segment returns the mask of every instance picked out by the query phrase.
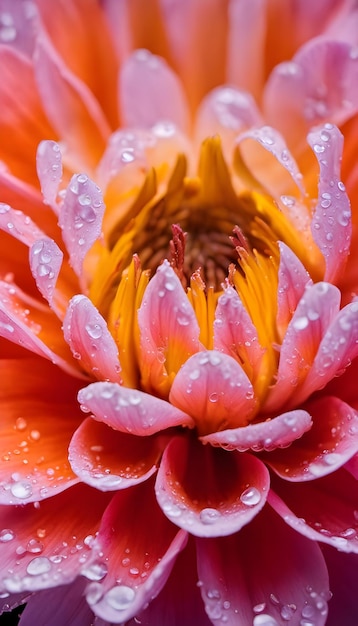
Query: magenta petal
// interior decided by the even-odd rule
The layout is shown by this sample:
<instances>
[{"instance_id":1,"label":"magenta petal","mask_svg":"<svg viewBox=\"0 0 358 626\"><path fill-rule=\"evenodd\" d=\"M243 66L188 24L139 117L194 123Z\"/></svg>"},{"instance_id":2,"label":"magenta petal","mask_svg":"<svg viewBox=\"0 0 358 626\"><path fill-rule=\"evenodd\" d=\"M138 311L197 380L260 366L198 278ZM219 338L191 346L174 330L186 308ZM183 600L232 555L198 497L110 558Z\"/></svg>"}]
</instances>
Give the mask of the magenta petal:
<instances>
[{"instance_id":1,"label":"magenta petal","mask_svg":"<svg viewBox=\"0 0 358 626\"><path fill-rule=\"evenodd\" d=\"M225 448L227 450L237 450L241 452L249 450L260 451L264 450L271 451L277 448L289 446L292 442L299 438L312 427L312 419L309 413L303 410L294 410L280 415L270 420L254 424L250 424L246 426L235 429L231 429L210 434L200 438L203 443L207 443Z\"/></svg>"},{"instance_id":2,"label":"magenta petal","mask_svg":"<svg viewBox=\"0 0 358 626\"><path fill-rule=\"evenodd\" d=\"M59 224L62 230L63 238L69 253L71 265L78 276L81 276L83 262L86 254L100 235L102 230L102 221L105 209L100 188L85 174L77 174L72 177L69 185L66 190L66 194L60 209Z\"/></svg>"},{"instance_id":3,"label":"magenta petal","mask_svg":"<svg viewBox=\"0 0 358 626\"><path fill-rule=\"evenodd\" d=\"M148 603L161 591L167 580L177 557L187 542L187 533L178 529L165 518L155 500L152 481L133 488L118 492L113 498L102 518L100 529L92 549L92 560L81 573L92 581L88 586L86 592L87 601L96 615L112 623L122 623L141 612ZM152 540L155 531L155 541Z\"/></svg>"},{"instance_id":4,"label":"magenta petal","mask_svg":"<svg viewBox=\"0 0 358 626\"><path fill-rule=\"evenodd\" d=\"M157 471L157 467L162 451L162 447L157 439L153 437L139 437L114 431L106 425L89 418L83 421L72 437L69 447L69 459L72 469L83 482L102 491L110 491L127 488L146 480Z\"/></svg>"},{"instance_id":5,"label":"magenta petal","mask_svg":"<svg viewBox=\"0 0 358 626\"><path fill-rule=\"evenodd\" d=\"M328 544L344 552L353 552L358 553L358 523L357 518L358 482L349 472L342 468L327 476L303 483L289 483L278 478L273 477L272 489L269 494L268 501L284 520L296 531L311 539Z\"/></svg>"},{"instance_id":6,"label":"magenta petal","mask_svg":"<svg viewBox=\"0 0 358 626\"><path fill-rule=\"evenodd\" d=\"M227 287L223 295L219 297L215 312L214 331L214 348L227 354L235 358L242 366L251 381L253 381L255 374L259 371L261 362L265 351L260 345L256 328L252 322L236 290L231 287Z\"/></svg>"},{"instance_id":7,"label":"magenta petal","mask_svg":"<svg viewBox=\"0 0 358 626\"><path fill-rule=\"evenodd\" d=\"M30 248L30 265L31 271L35 279L37 287L44 298L49 302L50 306L53 306L54 293L57 281L63 261L63 253L54 241L48 238L44 238L36 241Z\"/></svg>"},{"instance_id":8,"label":"magenta petal","mask_svg":"<svg viewBox=\"0 0 358 626\"><path fill-rule=\"evenodd\" d=\"M210 446L204 446L193 439L176 437L168 445L164 452L156 480L156 491L157 499L165 515L174 523L197 536L207 537L227 535L237 531L252 520L265 503L269 486L269 474L263 463L250 454L229 453Z\"/></svg>"},{"instance_id":9,"label":"magenta petal","mask_svg":"<svg viewBox=\"0 0 358 626\"><path fill-rule=\"evenodd\" d=\"M188 109L183 88L178 78L162 58L156 56L145 50L137 50L126 60L121 70L119 95L123 119L126 126L137 128L149 128L159 121L169 121L174 123L182 130L187 130L188 124Z\"/></svg>"},{"instance_id":10,"label":"magenta petal","mask_svg":"<svg viewBox=\"0 0 358 626\"><path fill-rule=\"evenodd\" d=\"M337 550L329 546L323 545L323 554L328 568L330 584L330 589L333 595L329 605L329 613L326 626L337 626L337 624L341 624L345 626L355 626L358 622L358 612L356 588L356 574L358 566L358 555L353 553L348 555Z\"/></svg>"},{"instance_id":11,"label":"magenta petal","mask_svg":"<svg viewBox=\"0 0 358 626\"><path fill-rule=\"evenodd\" d=\"M320 167L319 188L318 187L319 198L312 219L311 228L314 239L324 256L326 263L326 268L324 277L326 281L335 282L341 275L349 253L352 231L350 203L340 176L340 166L343 148L343 136L339 130L331 124L327 124L320 128L312 131L308 134L308 141L314 151Z\"/></svg>"},{"instance_id":12,"label":"magenta petal","mask_svg":"<svg viewBox=\"0 0 358 626\"><path fill-rule=\"evenodd\" d=\"M55 589L40 591L30 598L21 616L21 626L47 626L51 623L51 626L91 626L93 623L93 614L83 596L85 581L82 577L78 577L74 582L69 585L60 586Z\"/></svg>"},{"instance_id":13,"label":"magenta petal","mask_svg":"<svg viewBox=\"0 0 358 626\"><path fill-rule=\"evenodd\" d=\"M253 388L247 376L239 364L232 357L220 352L213 350L198 353L189 358L182 367L175 378L170 393L170 401L186 413L191 414L201 434L203 434L247 424L256 407Z\"/></svg>"},{"instance_id":14,"label":"magenta petal","mask_svg":"<svg viewBox=\"0 0 358 626\"><path fill-rule=\"evenodd\" d=\"M165 429L177 426L186 426L193 427L194 423L191 417L165 401L140 391L120 386L113 383L98 382L90 385L78 393L78 401L85 407L87 411L91 411L96 419L103 422L114 429L122 432L140 436L147 436Z\"/></svg>"},{"instance_id":15,"label":"magenta petal","mask_svg":"<svg viewBox=\"0 0 358 626\"><path fill-rule=\"evenodd\" d=\"M16 210L7 204L0 202L0 229L8 233L13 237L20 241L27 246L31 246L37 239L44 237L44 234L33 221L20 210Z\"/></svg>"},{"instance_id":16,"label":"magenta petal","mask_svg":"<svg viewBox=\"0 0 358 626\"><path fill-rule=\"evenodd\" d=\"M39 143L36 158L37 172L39 180L40 180L41 188L45 203L50 205L53 209L57 211L57 196L60 182L61 182L63 170L62 167L62 159L59 144L53 141L45 140Z\"/></svg>"},{"instance_id":17,"label":"magenta petal","mask_svg":"<svg viewBox=\"0 0 358 626\"><path fill-rule=\"evenodd\" d=\"M279 241L280 261L278 273L278 286L277 291L278 297L277 324L282 340L286 331L288 325L307 286L312 284L310 277L304 266L298 258L287 245Z\"/></svg>"},{"instance_id":18,"label":"magenta petal","mask_svg":"<svg viewBox=\"0 0 358 626\"><path fill-rule=\"evenodd\" d=\"M358 452L358 416L357 412L338 398L326 396L308 404L306 408L312 417L313 424L311 429L300 439L295 440L289 448L282 450L276 450L264 457L266 461L280 477L286 480L298 482L312 480L333 472L343 465Z\"/></svg>"},{"instance_id":19,"label":"magenta petal","mask_svg":"<svg viewBox=\"0 0 358 626\"><path fill-rule=\"evenodd\" d=\"M308 287L303 295L289 324L281 346L277 380L271 391L265 404L265 411L277 410L286 404L287 409L299 402L297 394L305 383L305 379L312 376L312 364L318 351L322 346L321 341L332 321L338 314L340 302L340 292L336 286L321 282ZM292 391L296 387L297 391L292 396ZM318 388L316 377L315 381Z\"/></svg>"},{"instance_id":20,"label":"magenta petal","mask_svg":"<svg viewBox=\"0 0 358 626\"><path fill-rule=\"evenodd\" d=\"M316 544L302 537L287 526L267 505L264 510L247 526L238 533L229 537L197 540L198 570L200 581L200 588L206 611L213 624L224 623L233 626L242 625L249 626L282 626L287 623L293 626L324 626L327 617L328 575L324 560L320 550Z\"/></svg>"},{"instance_id":21,"label":"magenta petal","mask_svg":"<svg viewBox=\"0 0 358 626\"><path fill-rule=\"evenodd\" d=\"M108 329L106 322L92 303L85 295L77 295L72 298L70 302L64 319L63 326L64 338L69 345L75 358L79 359L89 373L99 378L114 381L120 381L120 366L118 358L118 349L114 340Z\"/></svg>"}]
</instances>

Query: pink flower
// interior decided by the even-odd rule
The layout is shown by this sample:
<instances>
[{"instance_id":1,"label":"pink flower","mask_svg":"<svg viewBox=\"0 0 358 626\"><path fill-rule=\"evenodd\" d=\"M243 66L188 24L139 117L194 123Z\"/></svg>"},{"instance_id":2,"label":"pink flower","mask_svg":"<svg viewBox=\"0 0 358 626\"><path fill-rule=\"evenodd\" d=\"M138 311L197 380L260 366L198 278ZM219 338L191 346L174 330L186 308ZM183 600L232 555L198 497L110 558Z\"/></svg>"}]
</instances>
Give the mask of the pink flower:
<instances>
[{"instance_id":1,"label":"pink flower","mask_svg":"<svg viewBox=\"0 0 358 626\"><path fill-rule=\"evenodd\" d=\"M0 292L1 377L0 584L4 611L28 601L20 624L161 624L268 626L355 625L358 613L351 587L357 572L358 532L358 405L355 385L358 345L358 312L356 260L356 169L353 157L357 106L356 10L351 2L292 3L254 0L161 2L75 0L37 3L17 2L0 14L1 118L0 222L2 246ZM353 232L349 199L341 177L341 158L345 181L352 200Z\"/></svg>"}]
</instances>

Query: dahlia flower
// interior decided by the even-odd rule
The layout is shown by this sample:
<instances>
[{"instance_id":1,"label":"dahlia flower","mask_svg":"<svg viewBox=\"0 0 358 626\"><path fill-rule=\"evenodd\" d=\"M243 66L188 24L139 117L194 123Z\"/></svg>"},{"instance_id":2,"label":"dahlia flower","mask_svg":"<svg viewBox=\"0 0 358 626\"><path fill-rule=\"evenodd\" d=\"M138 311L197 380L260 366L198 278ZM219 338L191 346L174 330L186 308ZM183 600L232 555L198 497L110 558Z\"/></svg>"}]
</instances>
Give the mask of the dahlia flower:
<instances>
[{"instance_id":1,"label":"dahlia flower","mask_svg":"<svg viewBox=\"0 0 358 626\"><path fill-rule=\"evenodd\" d=\"M356 383L358 344L357 208L358 190L355 156L358 101L357 7L353 0L69 0L4 1L0 3L0 239L1 432L0 443L0 594L3 613L25 604L20 626L51 625L244 626L354 626L358 620L355 586L358 569L358 396Z\"/></svg>"}]
</instances>

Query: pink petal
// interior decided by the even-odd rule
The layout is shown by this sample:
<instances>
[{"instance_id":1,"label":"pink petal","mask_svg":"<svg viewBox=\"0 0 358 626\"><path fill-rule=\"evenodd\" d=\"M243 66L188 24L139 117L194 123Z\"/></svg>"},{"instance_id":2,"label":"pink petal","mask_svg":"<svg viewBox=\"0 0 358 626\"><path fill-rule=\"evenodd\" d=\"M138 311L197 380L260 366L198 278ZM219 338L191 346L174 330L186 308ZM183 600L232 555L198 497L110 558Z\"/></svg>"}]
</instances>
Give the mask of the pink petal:
<instances>
[{"instance_id":1,"label":"pink petal","mask_svg":"<svg viewBox=\"0 0 358 626\"><path fill-rule=\"evenodd\" d=\"M208 443L225 448L227 450L237 450L241 452L249 450L260 451L264 450L271 451L277 448L289 446L294 441L298 439L312 427L312 419L307 411L299 410L295 410L279 415L272 419L238 428L232 429L210 434L200 438L203 443Z\"/></svg>"},{"instance_id":2,"label":"pink petal","mask_svg":"<svg viewBox=\"0 0 358 626\"><path fill-rule=\"evenodd\" d=\"M237 360L241 365L251 381L254 382L256 374L259 372L260 367L265 351L260 345L256 328L252 322L236 290L231 287L227 287L223 295L220 296L215 310L214 333L214 348L231 356Z\"/></svg>"},{"instance_id":3,"label":"pink petal","mask_svg":"<svg viewBox=\"0 0 358 626\"><path fill-rule=\"evenodd\" d=\"M137 128L149 128L161 121L171 121L182 130L187 130L188 124L188 109L183 88L178 78L163 59L150 53L146 50L136 50L123 64L120 76L119 95L122 117L125 126Z\"/></svg>"},{"instance_id":4,"label":"pink petal","mask_svg":"<svg viewBox=\"0 0 358 626\"><path fill-rule=\"evenodd\" d=\"M138 312L138 321L140 332L141 362L141 371L144 388L148 391L154 390L162 395L167 391L174 376L182 364L194 353L201 349L199 338L200 329L194 312L179 279L166 260L158 269L155 275L150 281L144 294L141 306Z\"/></svg>"},{"instance_id":5,"label":"pink petal","mask_svg":"<svg viewBox=\"0 0 358 626\"><path fill-rule=\"evenodd\" d=\"M70 347L74 357L80 361L88 372L101 379L116 381L120 382L120 364L118 358L118 348L113 338L108 329L106 322L97 309L87 297L83 295L78 295L71 298L63 324L63 328L64 338Z\"/></svg>"},{"instance_id":6,"label":"pink petal","mask_svg":"<svg viewBox=\"0 0 358 626\"><path fill-rule=\"evenodd\" d=\"M36 357L17 359L0 359L0 376L2 383L0 390L0 411L1 415L0 436L0 504L10 504L21 505L28 502L36 502L57 494L79 481L70 468L68 460L68 444L72 434L81 422L82 417L75 400L80 381L69 377L47 360Z\"/></svg>"},{"instance_id":7,"label":"pink petal","mask_svg":"<svg viewBox=\"0 0 358 626\"><path fill-rule=\"evenodd\" d=\"M322 346L321 342L329 326L337 315L340 303L340 292L335 286L321 282L308 287L303 295L289 324L281 348L277 380L265 404L265 411L277 410L283 406L290 407L298 403L297 393L304 384L305 379L311 377L312 371L312 365L318 352ZM317 376L315 380L317 386Z\"/></svg>"},{"instance_id":8,"label":"pink petal","mask_svg":"<svg viewBox=\"0 0 358 626\"><path fill-rule=\"evenodd\" d=\"M217 351L213 350L198 353L189 358L182 367L175 378L170 393L170 400L174 405L192 416L198 427L200 434L205 434L229 428L246 425L254 413L256 406L252 385L240 365L232 357Z\"/></svg>"},{"instance_id":9,"label":"pink petal","mask_svg":"<svg viewBox=\"0 0 358 626\"><path fill-rule=\"evenodd\" d=\"M100 236L102 229L102 221L105 209L100 188L85 174L77 174L72 177L69 185L66 190L66 194L60 209L59 224L62 230L62 235L69 253L71 265L78 276L81 276L83 262L86 254L93 244Z\"/></svg>"},{"instance_id":10,"label":"pink petal","mask_svg":"<svg viewBox=\"0 0 358 626\"><path fill-rule=\"evenodd\" d=\"M87 411L93 412L95 419L103 422L114 429L122 432L140 436L148 436L165 429L177 426L195 426L192 418L167 402L138 390L123 387L113 383L97 382L90 385L79 392L78 399Z\"/></svg>"},{"instance_id":11,"label":"pink petal","mask_svg":"<svg viewBox=\"0 0 358 626\"><path fill-rule=\"evenodd\" d=\"M37 150L36 161L38 177L41 185L41 189L44 199L45 204L50 205L57 213L57 196L63 172L62 163L62 159L59 144L53 141L48 140L44 140L40 142Z\"/></svg>"},{"instance_id":12,"label":"pink petal","mask_svg":"<svg viewBox=\"0 0 358 626\"><path fill-rule=\"evenodd\" d=\"M282 479L297 482L315 479L335 471L353 457L358 451L358 416L357 412L338 398L327 396L305 406L312 417L313 423L312 428L301 438L294 441L290 447L283 450L276 450L264 457L267 462Z\"/></svg>"},{"instance_id":13,"label":"pink petal","mask_svg":"<svg viewBox=\"0 0 358 626\"><path fill-rule=\"evenodd\" d=\"M62 585L55 589L41 591L37 593L29 599L21 616L21 626L47 626L51 623L51 626L91 626L93 623L93 614L83 596L85 581L82 577L78 577L74 582L68 585Z\"/></svg>"},{"instance_id":14,"label":"pink petal","mask_svg":"<svg viewBox=\"0 0 358 626\"><path fill-rule=\"evenodd\" d=\"M72 356L64 340L60 326L59 321L50 310L29 297L13 284L0 280L0 336L19 345L24 348L48 359L70 374L78 378L84 377L73 364Z\"/></svg>"},{"instance_id":15,"label":"pink petal","mask_svg":"<svg viewBox=\"0 0 358 626\"><path fill-rule=\"evenodd\" d=\"M42 100L47 115L60 137L66 144L68 152L65 156L73 165L75 170L84 169L91 171L96 165L101 155L110 132L109 127L98 103L86 85L75 76L65 65L50 41L43 31L37 39L34 60L34 65L37 84ZM77 147L81 146L80 153Z\"/></svg>"},{"instance_id":16,"label":"pink petal","mask_svg":"<svg viewBox=\"0 0 358 626\"><path fill-rule=\"evenodd\" d=\"M83 482L102 491L110 491L127 488L146 480L157 471L157 467L161 454L161 448L156 438L141 438L115 431L102 423L98 423L87 417L73 435L69 447L69 459L72 469Z\"/></svg>"},{"instance_id":17,"label":"pink petal","mask_svg":"<svg viewBox=\"0 0 358 626\"><path fill-rule=\"evenodd\" d=\"M93 560L81 572L92 581L87 588L86 594L87 600L96 615L112 623L123 623L139 613L160 591L165 584L177 557L186 544L187 534L167 521L155 501L152 481L127 490L120 491L114 496L103 517L99 533L92 550ZM155 529L155 541L152 540Z\"/></svg>"},{"instance_id":18,"label":"pink petal","mask_svg":"<svg viewBox=\"0 0 358 626\"><path fill-rule=\"evenodd\" d=\"M297 403L307 398L313 391L323 388L335 376L342 374L355 358L358 353L358 301L354 301L342 308L329 326L320 344L317 354L309 371L305 383L296 398Z\"/></svg>"},{"instance_id":19,"label":"pink petal","mask_svg":"<svg viewBox=\"0 0 358 626\"><path fill-rule=\"evenodd\" d=\"M318 479L302 483L291 483L273 478L272 489L268 499L270 503L279 514L292 528L310 539L328 544L344 552L358 552L357 498L358 494L358 485L356 479L342 467L333 473Z\"/></svg>"},{"instance_id":20,"label":"pink petal","mask_svg":"<svg viewBox=\"0 0 358 626\"><path fill-rule=\"evenodd\" d=\"M31 246L34 242L36 240L44 236L44 234L31 219L20 210L15 210L7 204L0 202L0 229L9 234L27 246Z\"/></svg>"},{"instance_id":21,"label":"pink petal","mask_svg":"<svg viewBox=\"0 0 358 626\"><path fill-rule=\"evenodd\" d=\"M343 136L339 130L331 124L327 124L322 128L311 131L308 136L308 142L314 151L320 167L319 185L318 189L319 197L312 219L311 226L313 237L323 254L326 262L326 268L324 277L326 281L335 282L342 274L349 252L352 232L350 203L343 184L340 179L340 166L343 148Z\"/></svg>"},{"instance_id":22,"label":"pink petal","mask_svg":"<svg viewBox=\"0 0 358 626\"><path fill-rule=\"evenodd\" d=\"M327 617L328 575L323 557L317 545L294 532L267 506L248 526L230 537L197 540L198 568L201 592L206 611L213 624L224 622L231 626L241 625L266 626L282 626L287 623L297 626L312 623L316 626L324 626Z\"/></svg>"},{"instance_id":23,"label":"pink petal","mask_svg":"<svg viewBox=\"0 0 358 626\"><path fill-rule=\"evenodd\" d=\"M253 456L243 453L239 454L226 452L209 446L204 446L194 439L177 437L172 439L164 452L156 480L156 493L157 499L164 513L172 522L196 536L209 537L232 534L251 521L264 505L269 487L269 475L265 466Z\"/></svg>"},{"instance_id":24,"label":"pink petal","mask_svg":"<svg viewBox=\"0 0 358 626\"><path fill-rule=\"evenodd\" d=\"M327 626L335 626L342 623L346 626L356 626L358 616L358 612L356 592L356 576L358 561L358 556L353 553L348 555L328 546L324 545L322 548L323 554L328 568L330 584L330 589L333 594L329 604L329 613L327 622Z\"/></svg>"},{"instance_id":25,"label":"pink petal","mask_svg":"<svg viewBox=\"0 0 358 626\"><path fill-rule=\"evenodd\" d=\"M45 299L49 302L50 306L54 308L54 296L58 277L62 266L63 258L63 253L54 241L48 238L37 239L30 249L30 265L31 271L35 279L37 288Z\"/></svg>"},{"instance_id":26,"label":"pink petal","mask_svg":"<svg viewBox=\"0 0 358 626\"><path fill-rule=\"evenodd\" d=\"M21 507L1 506L2 528L8 532L3 533L1 542L0 589L12 593L27 591L35 591L67 584L77 577L92 553L89 548L94 535L98 529L102 514L109 501L109 496L83 485L76 485L54 497L43 501L39 506L28 504Z\"/></svg>"},{"instance_id":27,"label":"pink petal","mask_svg":"<svg viewBox=\"0 0 358 626\"><path fill-rule=\"evenodd\" d=\"M288 325L307 286L312 285L312 281L308 273L301 262L288 246L279 241L280 261L278 273L278 285L277 292L278 296L277 325L282 340Z\"/></svg>"}]
</instances>

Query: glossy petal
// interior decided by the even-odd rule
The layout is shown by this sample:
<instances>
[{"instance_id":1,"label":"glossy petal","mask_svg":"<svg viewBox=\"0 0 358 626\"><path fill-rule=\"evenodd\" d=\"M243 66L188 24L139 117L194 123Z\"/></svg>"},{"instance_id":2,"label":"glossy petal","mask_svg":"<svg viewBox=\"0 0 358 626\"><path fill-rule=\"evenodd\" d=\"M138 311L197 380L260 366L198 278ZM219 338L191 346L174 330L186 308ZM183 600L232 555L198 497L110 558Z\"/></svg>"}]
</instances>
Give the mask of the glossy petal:
<instances>
[{"instance_id":1,"label":"glossy petal","mask_svg":"<svg viewBox=\"0 0 358 626\"><path fill-rule=\"evenodd\" d=\"M95 614L112 623L123 623L139 613L161 590L169 576L177 556L186 544L187 534L167 521L155 501L151 480L134 488L118 492L113 498L102 519L100 530L93 548L93 560L83 570L83 574L93 581L88 585L86 593L87 600ZM156 533L156 541L153 541L153 528ZM102 571L102 575L97 574Z\"/></svg>"},{"instance_id":2,"label":"glossy petal","mask_svg":"<svg viewBox=\"0 0 358 626\"><path fill-rule=\"evenodd\" d=\"M265 409L269 411L276 410L285 405L289 407L296 405L298 401L297 392L304 383L306 378L312 377L312 365L317 354L322 348L322 340L327 330L338 314L340 302L340 292L336 287L327 283L317 283L307 288L296 309L287 330L281 346L277 380L265 404ZM298 387L297 391L293 395L293 390ZM315 379L318 388L317 375Z\"/></svg>"},{"instance_id":3,"label":"glossy petal","mask_svg":"<svg viewBox=\"0 0 358 626\"><path fill-rule=\"evenodd\" d=\"M47 140L40 141L37 151L36 160L37 172L41 185L41 189L45 203L50 205L57 212L57 205L56 201L60 182L61 182L63 170L62 165L62 159L59 144L53 141Z\"/></svg>"},{"instance_id":4,"label":"glossy petal","mask_svg":"<svg viewBox=\"0 0 358 626\"><path fill-rule=\"evenodd\" d=\"M44 234L30 218L21 211L14 209L8 205L0 202L0 228L29 247L36 240L44 236Z\"/></svg>"},{"instance_id":5,"label":"glossy petal","mask_svg":"<svg viewBox=\"0 0 358 626\"><path fill-rule=\"evenodd\" d=\"M272 419L238 428L226 430L201 437L201 442L222 447L228 450L237 450L241 452L249 450L260 451L264 450L271 451L281 447L285 448L300 437L312 427L312 419L310 415L307 411L299 410L294 410L280 415Z\"/></svg>"},{"instance_id":6,"label":"glossy petal","mask_svg":"<svg viewBox=\"0 0 358 626\"><path fill-rule=\"evenodd\" d=\"M77 295L70 301L63 324L63 329L64 337L70 347L74 357L80 361L89 373L101 379L116 381L120 381L120 366L118 358L118 349L114 340L108 329L106 322L92 303L85 295Z\"/></svg>"},{"instance_id":7,"label":"glossy petal","mask_svg":"<svg viewBox=\"0 0 358 626\"><path fill-rule=\"evenodd\" d=\"M116 384L98 382L90 385L78 393L78 401L85 407L87 411L91 411L96 419L119 431L139 436L148 436L163 430L177 426L185 426L194 427L194 422L190 416L176 408L171 404L153 396L137 390L122 387Z\"/></svg>"},{"instance_id":8,"label":"glossy petal","mask_svg":"<svg viewBox=\"0 0 358 626\"><path fill-rule=\"evenodd\" d=\"M288 246L279 241L280 261L278 273L277 304L277 324L282 340L286 331L288 325L307 286L311 285L312 281L308 273L301 262Z\"/></svg>"},{"instance_id":9,"label":"glossy petal","mask_svg":"<svg viewBox=\"0 0 358 626\"><path fill-rule=\"evenodd\" d=\"M315 479L335 471L355 455L358 451L358 416L357 412L338 398L326 396L308 404L306 407L312 417L313 423L312 428L302 437L293 442L291 446L284 450L277 450L264 457L266 461L280 477L286 480L298 482Z\"/></svg>"},{"instance_id":10,"label":"glossy petal","mask_svg":"<svg viewBox=\"0 0 358 626\"><path fill-rule=\"evenodd\" d=\"M165 515L177 525L195 535L205 537L221 536L231 534L250 522L264 505L269 487L269 474L264 465L252 455L229 453L209 446L204 446L193 439L176 437L170 441L163 455L156 482L156 496Z\"/></svg>"},{"instance_id":11,"label":"glossy petal","mask_svg":"<svg viewBox=\"0 0 358 626\"><path fill-rule=\"evenodd\" d=\"M140 332L141 358L141 372L144 386L147 391L154 390L160 391L168 388L173 377L180 367L193 353L197 352L202 348L199 339L199 326L193 310L178 278L168 262L164 262L158 269L155 275L150 281L144 294L141 306L138 312L138 321Z\"/></svg>"},{"instance_id":12,"label":"glossy petal","mask_svg":"<svg viewBox=\"0 0 358 626\"><path fill-rule=\"evenodd\" d=\"M54 241L48 238L37 239L30 249L30 259L29 259L31 271L35 279L38 290L48 302L50 306L56 310L56 305L54 305L54 296L56 287L56 283L61 269L63 258L63 253Z\"/></svg>"},{"instance_id":13,"label":"glossy petal","mask_svg":"<svg viewBox=\"0 0 358 626\"><path fill-rule=\"evenodd\" d=\"M311 228L314 239L325 257L326 267L324 279L335 283L342 273L349 253L352 231L350 203L340 176L340 166L343 148L343 137L339 130L330 124L326 124L323 128L315 130L309 133L308 140L317 158L320 168L319 186L318 190L319 198L312 219ZM358 92L357 94L357 107L358 105Z\"/></svg>"},{"instance_id":14,"label":"glossy petal","mask_svg":"<svg viewBox=\"0 0 358 626\"><path fill-rule=\"evenodd\" d=\"M241 624L247 626L278 626L288 623L294 626L302 626L310 621L316 626L324 626L327 617L328 577L323 557L317 545L300 536L283 523L267 505L264 510L246 527L239 532L229 537L197 540L198 571L201 584L200 588L207 613L214 625L221 620L230 626Z\"/></svg>"},{"instance_id":15,"label":"glossy petal","mask_svg":"<svg viewBox=\"0 0 358 626\"><path fill-rule=\"evenodd\" d=\"M229 428L246 425L254 412L256 405L252 386L247 376L236 360L226 354L213 350L198 353L189 358L182 367L175 378L170 393L170 400L174 405L192 416L201 434L205 434Z\"/></svg>"},{"instance_id":16,"label":"glossy petal","mask_svg":"<svg viewBox=\"0 0 358 626\"><path fill-rule=\"evenodd\" d=\"M125 62L121 70L119 85L119 96L123 121L126 126L137 128L149 128L159 121L171 121L182 130L186 130L188 126L188 110L183 88L177 77L163 59L150 53L146 50L136 50Z\"/></svg>"},{"instance_id":17,"label":"glossy petal","mask_svg":"<svg viewBox=\"0 0 358 626\"><path fill-rule=\"evenodd\" d=\"M74 400L79 384L76 380L69 377L45 359L33 357L15 360L0 360L0 369L2 384L0 390L1 427L0 432L0 503L5 504L21 504L37 501L59 493L79 481L69 467L67 450L70 437L81 421L82 417ZM42 380L46 380L45 387Z\"/></svg>"},{"instance_id":18,"label":"glossy petal","mask_svg":"<svg viewBox=\"0 0 358 626\"><path fill-rule=\"evenodd\" d=\"M268 500L281 517L296 531L313 540L326 543L344 552L358 552L357 498L358 494L358 482L346 469L342 468L326 476L304 483L289 483L273 477L272 488Z\"/></svg>"},{"instance_id":19,"label":"glossy petal","mask_svg":"<svg viewBox=\"0 0 358 626\"><path fill-rule=\"evenodd\" d=\"M161 454L161 446L157 438L140 438L135 436L114 431L106 425L87 418L82 423L73 435L69 447L69 459L72 469L82 481L102 491L111 491L121 489L125 489L148 479L152 474L156 472Z\"/></svg>"},{"instance_id":20,"label":"glossy petal","mask_svg":"<svg viewBox=\"0 0 358 626\"><path fill-rule=\"evenodd\" d=\"M60 210L59 223L62 230L63 238L70 256L70 261L73 268L77 275L81 276L83 262L86 254L93 244L100 236L102 229L102 221L105 209L100 188L85 174L78 174L73 176L68 187Z\"/></svg>"},{"instance_id":21,"label":"glossy petal","mask_svg":"<svg viewBox=\"0 0 358 626\"><path fill-rule=\"evenodd\" d=\"M2 535L1 550L2 556L0 568L0 590L15 593L28 590L33 591L54 587L73 581L80 572L90 555L89 547L98 528L102 514L110 497L84 485L76 485L56 496L43 501L38 507L31 504L23 506L19 516L17 507L1 506L1 522L7 533ZM88 502L93 503L89 508Z\"/></svg>"}]
</instances>

